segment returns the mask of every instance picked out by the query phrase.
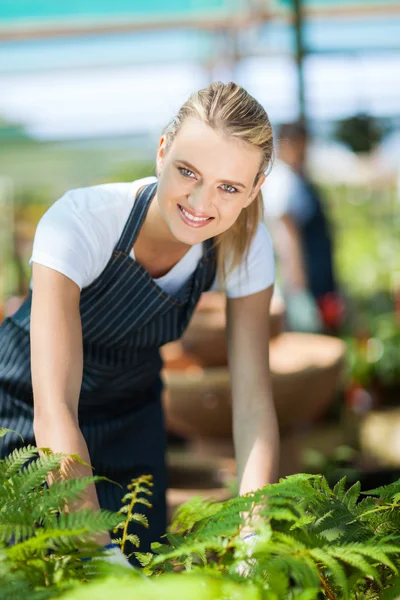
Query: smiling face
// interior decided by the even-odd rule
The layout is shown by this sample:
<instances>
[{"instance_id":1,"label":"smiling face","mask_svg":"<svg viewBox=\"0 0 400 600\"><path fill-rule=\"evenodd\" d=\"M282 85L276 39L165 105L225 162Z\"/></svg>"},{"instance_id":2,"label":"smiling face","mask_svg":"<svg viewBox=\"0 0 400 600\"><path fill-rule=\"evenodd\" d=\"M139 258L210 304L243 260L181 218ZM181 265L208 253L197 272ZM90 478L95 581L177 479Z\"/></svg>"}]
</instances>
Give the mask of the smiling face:
<instances>
[{"instance_id":1,"label":"smiling face","mask_svg":"<svg viewBox=\"0 0 400 600\"><path fill-rule=\"evenodd\" d=\"M219 132L195 118L187 118L169 147L166 147L166 138L162 136L157 156L157 170L159 177L157 196L160 213L175 239L185 244L192 245L222 233L232 226L243 208L247 207L256 197L265 178L262 174L254 184L259 171L262 158L260 150L254 146Z\"/></svg>"}]
</instances>

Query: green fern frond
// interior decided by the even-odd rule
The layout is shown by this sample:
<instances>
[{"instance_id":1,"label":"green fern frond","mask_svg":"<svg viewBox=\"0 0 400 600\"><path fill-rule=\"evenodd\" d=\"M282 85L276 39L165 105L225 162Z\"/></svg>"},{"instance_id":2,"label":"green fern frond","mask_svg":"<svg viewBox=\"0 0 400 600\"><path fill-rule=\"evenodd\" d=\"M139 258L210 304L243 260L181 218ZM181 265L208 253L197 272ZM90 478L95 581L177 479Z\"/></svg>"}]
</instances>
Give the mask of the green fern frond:
<instances>
[{"instance_id":1,"label":"green fern frond","mask_svg":"<svg viewBox=\"0 0 400 600\"><path fill-rule=\"evenodd\" d=\"M216 521L212 520L208 522L202 522L199 527L193 530L193 534L197 540L203 540L212 537L224 536L229 537L239 534L240 529L244 524L244 518L239 515L232 514L234 515L228 515L220 520Z\"/></svg>"},{"instance_id":2,"label":"green fern frond","mask_svg":"<svg viewBox=\"0 0 400 600\"><path fill-rule=\"evenodd\" d=\"M150 501L146 498L138 497L140 498L136 498L135 504L142 504L149 508L152 508L153 506Z\"/></svg>"},{"instance_id":3,"label":"green fern frond","mask_svg":"<svg viewBox=\"0 0 400 600\"><path fill-rule=\"evenodd\" d=\"M356 550L361 554L367 557L374 559L377 563L381 563L385 565L391 569L395 574L398 574L398 570L391 560L388 558L387 554L395 554L400 555L400 546L395 546L387 544L374 545L356 544L352 544L351 547Z\"/></svg>"},{"instance_id":4,"label":"green fern frond","mask_svg":"<svg viewBox=\"0 0 400 600\"><path fill-rule=\"evenodd\" d=\"M135 546L138 548L139 548L140 544L140 537L134 534L128 534L125 539L125 540L130 542Z\"/></svg>"},{"instance_id":5,"label":"green fern frond","mask_svg":"<svg viewBox=\"0 0 400 600\"><path fill-rule=\"evenodd\" d=\"M338 499L342 501L344 497L345 493L345 490L347 479L346 475L343 478L336 483L333 489L333 493Z\"/></svg>"},{"instance_id":6,"label":"green fern frond","mask_svg":"<svg viewBox=\"0 0 400 600\"><path fill-rule=\"evenodd\" d=\"M35 534L35 528L34 524L14 523L0 523L0 542L5 543L9 542L9 540L13 538L17 542L31 536Z\"/></svg>"},{"instance_id":7,"label":"green fern frond","mask_svg":"<svg viewBox=\"0 0 400 600\"><path fill-rule=\"evenodd\" d=\"M340 562L331 556L325 549L319 548L314 548L309 550L310 555L317 561L327 568L331 573L329 580L331 584L342 590L343 596L343 600L347 600L349 597L349 592L346 572Z\"/></svg>"},{"instance_id":8,"label":"green fern frond","mask_svg":"<svg viewBox=\"0 0 400 600\"><path fill-rule=\"evenodd\" d=\"M378 496L382 499L388 502L392 501L394 496L400 493L400 479L388 485L383 486L367 491L362 492L362 494L372 496Z\"/></svg>"},{"instance_id":9,"label":"green fern frond","mask_svg":"<svg viewBox=\"0 0 400 600\"><path fill-rule=\"evenodd\" d=\"M84 529L88 532L93 533L99 533L104 532L115 527L119 521L118 515L110 511L104 510L94 512L92 509L89 508L67 513L61 513L58 518L57 525L59 530L65 531L76 530L80 530Z\"/></svg>"},{"instance_id":10,"label":"green fern frond","mask_svg":"<svg viewBox=\"0 0 400 600\"><path fill-rule=\"evenodd\" d=\"M154 555L151 553L145 553L135 552L135 556L142 566L142 567L146 567L149 566L152 561Z\"/></svg>"},{"instance_id":11,"label":"green fern frond","mask_svg":"<svg viewBox=\"0 0 400 600\"><path fill-rule=\"evenodd\" d=\"M184 504L179 506L174 512L173 519L170 530L179 533L189 531L194 527L194 525L202 521L206 521L220 510L220 506L216 503L213 503L203 499L199 496L195 496Z\"/></svg>"},{"instance_id":12,"label":"green fern frond","mask_svg":"<svg viewBox=\"0 0 400 600\"><path fill-rule=\"evenodd\" d=\"M0 427L0 438L4 437L7 433L15 433L20 436L22 440L24 439L22 435L18 432L14 430L9 429Z\"/></svg>"},{"instance_id":13,"label":"green fern frond","mask_svg":"<svg viewBox=\"0 0 400 600\"><path fill-rule=\"evenodd\" d=\"M39 508L39 513L46 512L47 508L45 507L52 505L56 507L69 505L81 497L82 494L90 484L103 480L103 478L98 476L89 476L76 479L65 479L53 482L51 485L43 490L43 499Z\"/></svg>"},{"instance_id":14,"label":"green fern frond","mask_svg":"<svg viewBox=\"0 0 400 600\"><path fill-rule=\"evenodd\" d=\"M139 513L133 513L131 516L131 520L141 524L142 525L146 528L150 527L149 526L149 522L147 516Z\"/></svg>"},{"instance_id":15,"label":"green fern frond","mask_svg":"<svg viewBox=\"0 0 400 600\"><path fill-rule=\"evenodd\" d=\"M126 506L122 506L118 511L118 514L126 514L130 511L130 507L128 505L124 505Z\"/></svg>"},{"instance_id":16,"label":"green fern frond","mask_svg":"<svg viewBox=\"0 0 400 600\"><path fill-rule=\"evenodd\" d=\"M350 510L354 509L357 503L357 501L360 495L361 485L362 484L358 481L346 492L342 501L345 506Z\"/></svg>"},{"instance_id":17,"label":"green fern frond","mask_svg":"<svg viewBox=\"0 0 400 600\"><path fill-rule=\"evenodd\" d=\"M350 547L334 547L330 549L330 554L335 557L355 568L359 570L365 577L370 577L375 580L379 583L380 581L379 575L375 568L363 557L362 553Z\"/></svg>"},{"instance_id":18,"label":"green fern frond","mask_svg":"<svg viewBox=\"0 0 400 600\"><path fill-rule=\"evenodd\" d=\"M151 544L151 550L156 554L169 554L171 550L171 546L166 544L164 544L157 542L155 542Z\"/></svg>"},{"instance_id":19,"label":"green fern frond","mask_svg":"<svg viewBox=\"0 0 400 600\"><path fill-rule=\"evenodd\" d=\"M56 454L49 456L41 457L36 460L31 462L21 471L14 477L14 481L18 488L18 492L23 497L34 489L42 485L46 482L47 477L50 472L59 467L60 461L60 455Z\"/></svg>"},{"instance_id":20,"label":"green fern frond","mask_svg":"<svg viewBox=\"0 0 400 600\"><path fill-rule=\"evenodd\" d=\"M388 584L387 586L381 593L379 600L397 600L400 596L400 578L396 577L387 582Z\"/></svg>"},{"instance_id":21,"label":"green fern frond","mask_svg":"<svg viewBox=\"0 0 400 600\"><path fill-rule=\"evenodd\" d=\"M38 454L37 448L31 445L29 445L23 448L17 448L3 460L3 463L1 467L3 473L5 477L10 477L19 471L26 461L32 458Z\"/></svg>"}]
</instances>

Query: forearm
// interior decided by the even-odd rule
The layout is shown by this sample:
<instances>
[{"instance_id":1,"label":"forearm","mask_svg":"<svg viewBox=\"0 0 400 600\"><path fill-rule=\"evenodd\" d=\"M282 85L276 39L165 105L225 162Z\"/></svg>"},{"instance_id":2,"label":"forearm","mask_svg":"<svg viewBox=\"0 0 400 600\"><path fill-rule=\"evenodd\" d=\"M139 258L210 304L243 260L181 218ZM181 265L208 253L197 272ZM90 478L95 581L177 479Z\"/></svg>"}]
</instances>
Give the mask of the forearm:
<instances>
[{"instance_id":1,"label":"forearm","mask_svg":"<svg viewBox=\"0 0 400 600\"><path fill-rule=\"evenodd\" d=\"M91 463L87 445L75 416L66 407L58 409L56 414L38 418L34 422L34 431L37 447L48 447L55 453L76 454L87 463ZM91 466L85 466L71 459L64 459L61 464L61 471L59 477L63 479L73 479L92 476L93 472ZM100 510L95 484L91 483L85 490L80 498L66 508L67 511L75 511L85 508L89 508L95 511ZM105 545L111 541L110 536L107 532L94 538L97 543ZM50 486L56 479L56 475L52 473L47 479Z\"/></svg>"},{"instance_id":2,"label":"forearm","mask_svg":"<svg viewBox=\"0 0 400 600\"><path fill-rule=\"evenodd\" d=\"M270 483L275 482L278 474L279 448L279 433L276 412L271 397L253 398L242 407L240 402L233 415L233 424L235 451L237 464L237 473L239 484L239 491L241 495L261 488Z\"/></svg>"}]
</instances>

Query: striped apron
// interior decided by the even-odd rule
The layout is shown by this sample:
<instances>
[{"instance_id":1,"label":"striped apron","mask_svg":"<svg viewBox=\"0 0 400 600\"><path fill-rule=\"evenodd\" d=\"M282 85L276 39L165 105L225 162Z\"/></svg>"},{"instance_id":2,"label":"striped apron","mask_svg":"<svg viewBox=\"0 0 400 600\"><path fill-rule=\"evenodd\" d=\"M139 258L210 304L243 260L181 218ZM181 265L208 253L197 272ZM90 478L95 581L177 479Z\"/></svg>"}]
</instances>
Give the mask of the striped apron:
<instances>
[{"instance_id":1,"label":"striped apron","mask_svg":"<svg viewBox=\"0 0 400 600\"><path fill-rule=\"evenodd\" d=\"M96 486L101 508L116 511L121 507L121 500L132 477L152 472L155 483L151 500L153 507L149 510L142 504L138 508L149 517L149 530L131 523L130 533L137 534L141 540L140 551L148 551L151 542L159 540L166 527L166 498L167 476L165 462L166 441L161 400L162 382L160 376L162 365L159 347L181 336L189 321L202 292L210 288L216 273L215 251L212 239L203 243L203 254L194 272L176 294L168 294L154 281L144 267L133 259L129 254L143 223L157 187L155 183L144 188L137 197L120 238L104 271L92 284L82 290L80 304L83 338L84 365L78 412L80 429L86 441L95 475L102 475L120 483L124 489L107 482L99 482ZM31 292L17 313L5 319L0 327L0 426L12 429L20 433L24 440L14 433L0 439L0 459L16 448L35 443L33 428L33 397L30 366L30 326ZM126 552L132 552L136 549L130 546Z\"/></svg>"}]
</instances>

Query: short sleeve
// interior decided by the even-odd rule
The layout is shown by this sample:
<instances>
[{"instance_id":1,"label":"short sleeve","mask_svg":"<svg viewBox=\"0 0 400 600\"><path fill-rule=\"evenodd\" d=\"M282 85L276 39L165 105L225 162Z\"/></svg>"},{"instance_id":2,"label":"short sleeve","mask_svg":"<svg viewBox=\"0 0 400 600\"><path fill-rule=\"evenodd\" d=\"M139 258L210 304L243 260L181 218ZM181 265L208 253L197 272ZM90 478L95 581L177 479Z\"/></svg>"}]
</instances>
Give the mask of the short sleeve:
<instances>
[{"instance_id":1,"label":"short sleeve","mask_svg":"<svg viewBox=\"0 0 400 600\"><path fill-rule=\"evenodd\" d=\"M32 253L29 264L35 262L58 271L76 283L81 290L91 275L93 268L96 248L89 224L83 219L76 202L73 192L67 192L48 209L39 222L35 234Z\"/></svg>"},{"instance_id":2,"label":"short sleeve","mask_svg":"<svg viewBox=\"0 0 400 600\"><path fill-rule=\"evenodd\" d=\"M226 294L228 298L235 298L250 295L266 289L275 283L275 261L273 248L271 238L265 225L260 223L251 244L246 262L245 260L228 274L226 282Z\"/></svg>"}]
</instances>

